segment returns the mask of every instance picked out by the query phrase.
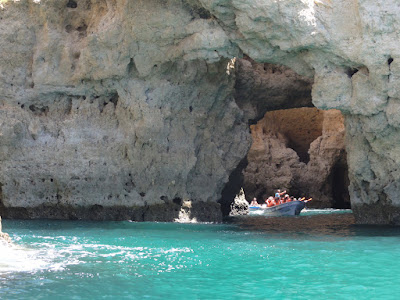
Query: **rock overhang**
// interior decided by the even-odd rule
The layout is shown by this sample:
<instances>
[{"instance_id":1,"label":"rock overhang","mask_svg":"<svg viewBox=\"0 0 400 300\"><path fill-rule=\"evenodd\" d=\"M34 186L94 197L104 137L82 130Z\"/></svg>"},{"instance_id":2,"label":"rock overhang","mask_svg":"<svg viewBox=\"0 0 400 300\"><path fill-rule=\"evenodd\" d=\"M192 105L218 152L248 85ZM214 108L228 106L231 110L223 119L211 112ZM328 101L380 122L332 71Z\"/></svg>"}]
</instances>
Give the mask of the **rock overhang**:
<instances>
[{"instance_id":1,"label":"rock overhang","mask_svg":"<svg viewBox=\"0 0 400 300\"><path fill-rule=\"evenodd\" d=\"M39 151L60 147L63 126L83 126L82 115L59 117L70 107L81 107L83 115L89 111L91 126L98 122L109 134L100 134L101 138L122 132L127 142L96 155L114 161L136 161L122 173L133 174L130 169L136 169L138 179L142 170L153 170L144 175L148 192L138 189L135 196L128 196L126 201L144 204L141 194L153 199L161 196L202 199L214 201L231 171L247 151L249 138L245 117L233 100L234 78L225 75L225 66L230 58L244 54L260 62L286 65L299 74L312 78L312 101L319 109L337 108L345 114L348 142L350 189L354 203L380 203L397 206L391 195L399 178L396 167L398 148L386 140L396 140L399 134L396 121L398 48L396 35L400 11L395 8L394 1L379 3L372 1L225 1L221 0L132 2L81 1L75 6L66 1L36 3L27 0L6 4L1 22L7 25L2 32L1 77L0 89L3 107L2 150L2 184L18 181L24 166L15 167L14 163L31 155L27 148L20 151L21 143L29 146L32 153L39 140L48 144ZM118 104L84 104L83 98L107 97L118 93ZM108 174L115 179L121 174L117 163L96 172ZM3 202L9 204L24 196L11 196L9 188L3 187ZM79 157L90 157L80 141L78 152ZM62 184L51 188L56 203L57 189L62 189ZM164 164L158 176L149 176L153 171ZM44 166L56 160L55 155L49 155ZM154 143L157 154L146 156ZM205 186L210 187L206 197L200 196ZM161 184L161 191L151 185L153 181ZM158 153L169 153L171 148L174 155L159 156ZM156 164L152 167L142 162L148 160ZM39 194L28 201L36 204ZM185 183L176 188L172 181ZM125 182L116 183L121 191ZM182 160L188 163L182 172ZM58 172L56 167L47 175ZM100 112L99 105L108 108ZM38 139L26 139L35 134ZM150 136L158 137L151 143ZM31 168L39 169L33 162Z\"/></svg>"}]
</instances>

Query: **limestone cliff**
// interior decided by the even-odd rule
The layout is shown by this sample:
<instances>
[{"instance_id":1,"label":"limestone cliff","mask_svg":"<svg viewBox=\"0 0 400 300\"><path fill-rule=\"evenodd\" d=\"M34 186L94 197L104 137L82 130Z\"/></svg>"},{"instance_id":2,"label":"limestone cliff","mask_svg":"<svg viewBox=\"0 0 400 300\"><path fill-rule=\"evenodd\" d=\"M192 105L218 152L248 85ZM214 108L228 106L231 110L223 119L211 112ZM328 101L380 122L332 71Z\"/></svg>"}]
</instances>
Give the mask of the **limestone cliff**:
<instances>
[{"instance_id":1,"label":"limestone cliff","mask_svg":"<svg viewBox=\"0 0 400 300\"><path fill-rule=\"evenodd\" d=\"M217 199L231 171L248 150L250 137L241 111L237 106L232 95L235 76L226 74L227 57L234 57L238 52L219 25L197 5L173 1L88 1L44 1L37 3L30 1L7 3L2 11L0 93L1 97L0 174L3 215L9 217L91 218L96 219L171 220L178 217L183 200L193 200L192 213L200 221L220 220L221 214Z\"/></svg>"},{"instance_id":2,"label":"limestone cliff","mask_svg":"<svg viewBox=\"0 0 400 300\"><path fill-rule=\"evenodd\" d=\"M235 72L225 72L229 59L244 54L257 62L284 65L312 81L312 103L320 109L340 109L345 117L351 201L359 223L400 223L400 175L397 166L400 162L399 98L400 50L398 39L400 13L396 1L348 0L286 0L278 1L230 0L166 0L130 1L126 0L36 1L7 1L1 11L0 48L0 157L1 209L5 216L81 218L90 215L96 218L172 219L178 216L182 201L190 199L205 218L219 220L220 214L206 215L218 209L217 200L232 171L246 154L250 144L248 122L253 123L265 113L261 111L271 106L235 102Z\"/></svg>"},{"instance_id":3,"label":"limestone cliff","mask_svg":"<svg viewBox=\"0 0 400 300\"><path fill-rule=\"evenodd\" d=\"M400 193L400 174L398 170L400 148L396 141L400 138L398 104L400 99L398 79L400 70L400 54L398 44L398 34L400 26L400 11L397 7L397 1L348 0L260 1L231 1L229 6L222 0L201 1L220 21L230 36L248 56L258 61L287 65L300 74L313 76L312 99L315 106L322 109L340 109L345 117L350 186L350 194L352 207L358 223L389 224L400 224L400 203L397 197Z\"/></svg>"}]
</instances>

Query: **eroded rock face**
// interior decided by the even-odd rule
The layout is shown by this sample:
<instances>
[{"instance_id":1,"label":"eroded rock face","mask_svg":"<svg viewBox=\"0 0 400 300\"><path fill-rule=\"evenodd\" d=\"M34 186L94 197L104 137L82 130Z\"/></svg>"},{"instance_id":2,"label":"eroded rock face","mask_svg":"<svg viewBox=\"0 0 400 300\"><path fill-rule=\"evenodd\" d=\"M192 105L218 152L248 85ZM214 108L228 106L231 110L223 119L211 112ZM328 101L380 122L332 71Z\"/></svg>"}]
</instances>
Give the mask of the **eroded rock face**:
<instances>
[{"instance_id":1,"label":"eroded rock face","mask_svg":"<svg viewBox=\"0 0 400 300\"><path fill-rule=\"evenodd\" d=\"M336 202L341 200L349 205L348 195L339 195L335 194L338 189L342 188L346 189L346 174L336 174L343 158L345 164L344 135L343 117L338 110L322 111L315 108L299 108L301 109L280 110L267 113L264 118L255 125L251 126L252 131L253 143L248 155L248 164L244 171L244 184L248 199L256 196L261 204L269 196L274 194L277 189L285 189L292 195L296 197L313 197L313 201L309 203L308 207L333 207L338 206ZM336 176L344 180L342 185L336 186L334 180Z\"/></svg>"},{"instance_id":2,"label":"eroded rock face","mask_svg":"<svg viewBox=\"0 0 400 300\"><path fill-rule=\"evenodd\" d=\"M263 117L267 111L300 107L313 107L311 96L311 91L313 78L302 76L296 73L291 69L282 65L276 65L265 63L256 63L248 57L244 59L237 59L236 64L235 100L238 105L243 111L250 124L254 124Z\"/></svg>"},{"instance_id":3,"label":"eroded rock face","mask_svg":"<svg viewBox=\"0 0 400 300\"><path fill-rule=\"evenodd\" d=\"M221 211L216 201L231 171L247 152L250 138L243 117L232 96L235 75L228 76L225 71L228 60L220 57L234 56L237 52L215 20L203 16L196 6L178 4L173 1L151 1L144 3L128 1L78 1L76 7L68 6L66 1L45 2L40 5L27 1L8 5L2 14L10 29L1 31L4 50L1 54L1 92L0 181L2 185L2 210L5 217L35 218L42 217L55 218L120 219L171 221L177 218L183 201L193 200L192 214L200 221L220 221ZM31 18L25 23L21 21L23 15Z\"/></svg>"},{"instance_id":4,"label":"eroded rock face","mask_svg":"<svg viewBox=\"0 0 400 300\"><path fill-rule=\"evenodd\" d=\"M29 217L47 216L38 208L42 205L56 209L64 206L79 211L93 207L151 207L164 204L174 210L184 200L215 203L230 173L246 154L249 146L248 119L234 101L234 78L224 73L228 60L244 53L257 62L289 66L297 73L313 79L312 100L317 108L341 110L345 117L350 185L351 203L359 222L376 223L400 223L396 213L400 204L396 196L400 194L399 147L399 97L400 51L398 45L400 11L395 0L381 1L363 0L355 1L341 0L263 1L245 0L125 1L92 0L80 1L24 1L8 1L1 12L0 47L0 119L1 123L0 150L0 182L2 186L2 206L6 216L14 208L26 209Z\"/></svg>"},{"instance_id":5,"label":"eroded rock face","mask_svg":"<svg viewBox=\"0 0 400 300\"><path fill-rule=\"evenodd\" d=\"M300 74L314 76L312 92L312 100L315 106L322 109L340 109L345 117L350 185L350 194L352 206L358 223L399 224L399 211L400 203L396 196L400 194L400 174L397 167L399 160L400 146L395 141L399 139L398 104L400 97L398 80L400 68L400 55L397 36L400 25L400 11L395 0L380 2L370 0L352 1L339 0L299 1L232 1L228 6L224 0L203 0L202 3L220 20L231 39L236 41L241 49L255 61L287 65Z\"/></svg>"}]
</instances>

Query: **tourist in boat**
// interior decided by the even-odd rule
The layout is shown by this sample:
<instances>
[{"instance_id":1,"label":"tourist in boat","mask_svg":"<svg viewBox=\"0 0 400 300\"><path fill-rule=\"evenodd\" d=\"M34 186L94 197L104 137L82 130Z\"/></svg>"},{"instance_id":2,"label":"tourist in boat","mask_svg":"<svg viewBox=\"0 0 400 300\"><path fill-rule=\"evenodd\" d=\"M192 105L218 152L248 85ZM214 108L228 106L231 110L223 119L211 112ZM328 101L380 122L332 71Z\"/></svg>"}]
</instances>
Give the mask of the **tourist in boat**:
<instances>
[{"instance_id":1,"label":"tourist in boat","mask_svg":"<svg viewBox=\"0 0 400 300\"><path fill-rule=\"evenodd\" d=\"M285 198L283 197L281 197L278 202L279 206L280 204L284 204L285 202Z\"/></svg>"},{"instance_id":2,"label":"tourist in boat","mask_svg":"<svg viewBox=\"0 0 400 300\"><path fill-rule=\"evenodd\" d=\"M259 206L259 205L256 198L254 197L250 204L250 206L256 207L254 206Z\"/></svg>"},{"instance_id":3,"label":"tourist in boat","mask_svg":"<svg viewBox=\"0 0 400 300\"><path fill-rule=\"evenodd\" d=\"M306 200L306 198L304 197L300 198L302 199L298 199L299 201L308 202L312 200L312 198L310 198Z\"/></svg>"},{"instance_id":4,"label":"tourist in boat","mask_svg":"<svg viewBox=\"0 0 400 300\"><path fill-rule=\"evenodd\" d=\"M290 197L287 193L285 196L285 204L287 202L291 202L293 197Z\"/></svg>"},{"instance_id":5,"label":"tourist in boat","mask_svg":"<svg viewBox=\"0 0 400 300\"><path fill-rule=\"evenodd\" d=\"M286 190L282 192L281 191L279 188L275 194L275 200L277 197L279 201L280 200L282 196L282 195L286 194Z\"/></svg>"},{"instance_id":6,"label":"tourist in boat","mask_svg":"<svg viewBox=\"0 0 400 300\"><path fill-rule=\"evenodd\" d=\"M277 205L275 199L271 196L267 199L265 200L267 201L265 201L267 205L267 207L271 207Z\"/></svg>"}]
</instances>

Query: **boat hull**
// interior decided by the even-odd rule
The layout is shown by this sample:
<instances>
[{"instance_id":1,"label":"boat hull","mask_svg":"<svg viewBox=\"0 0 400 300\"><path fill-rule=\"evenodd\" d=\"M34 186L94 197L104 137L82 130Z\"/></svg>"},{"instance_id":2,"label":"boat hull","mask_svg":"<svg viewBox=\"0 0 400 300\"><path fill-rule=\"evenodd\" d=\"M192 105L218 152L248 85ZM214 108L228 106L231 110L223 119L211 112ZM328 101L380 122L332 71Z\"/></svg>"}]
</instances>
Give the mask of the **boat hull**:
<instances>
[{"instance_id":1,"label":"boat hull","mask_svg":"<svg viewBox=\"0 0 400 300\"><path fill-rule=\"evenodd\" d=\"M301 211L305 206L305 202L299 201L293 201L270 207L250 207L249 210L250 210L250 214L258 215L273 216L294 216L299 215Z\"/></svg>"}]
</instances>

